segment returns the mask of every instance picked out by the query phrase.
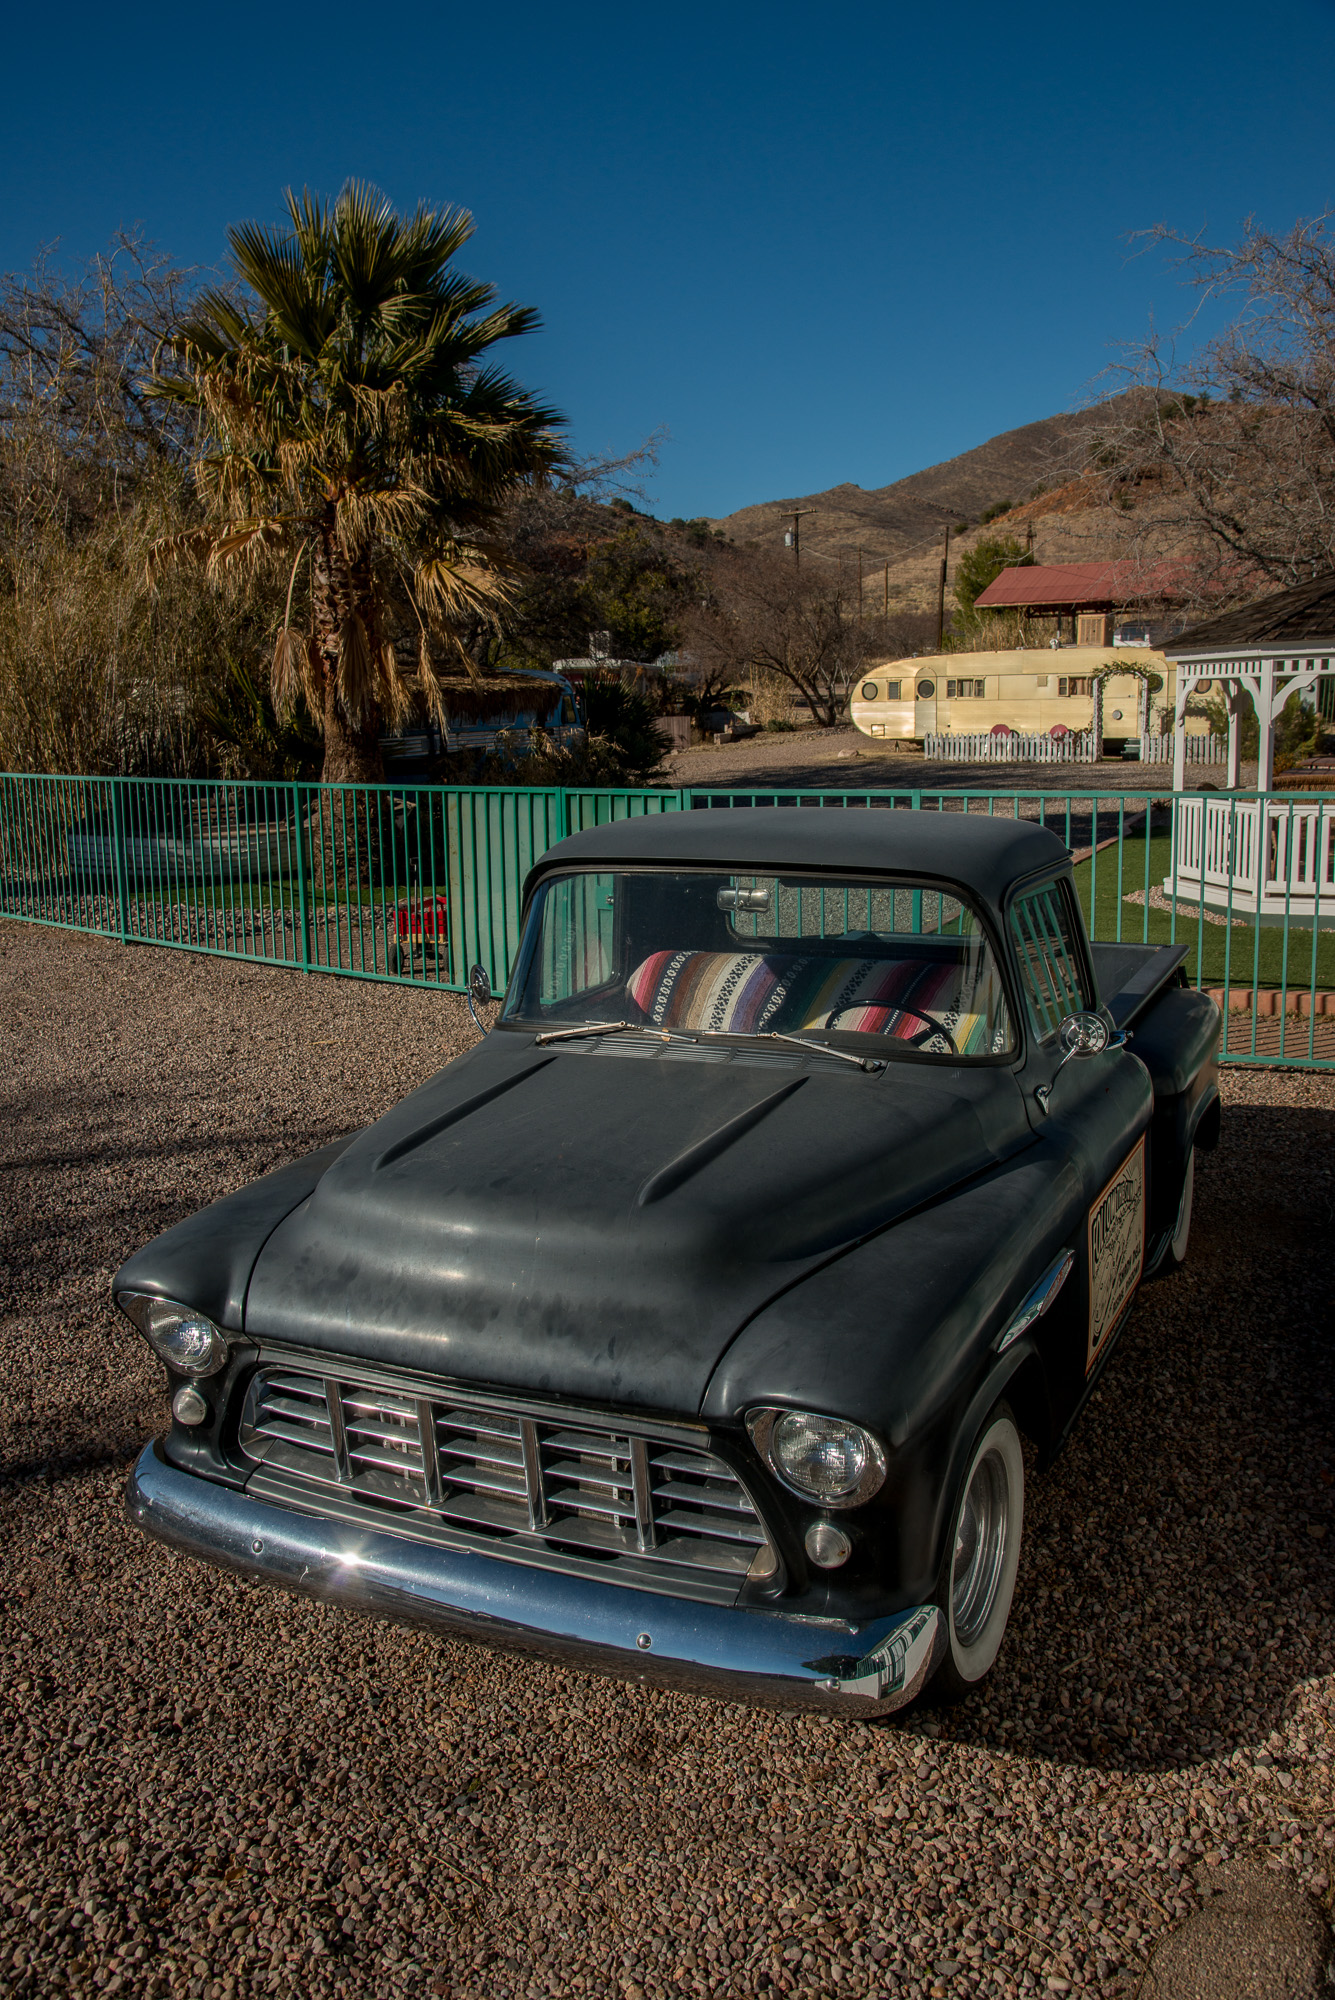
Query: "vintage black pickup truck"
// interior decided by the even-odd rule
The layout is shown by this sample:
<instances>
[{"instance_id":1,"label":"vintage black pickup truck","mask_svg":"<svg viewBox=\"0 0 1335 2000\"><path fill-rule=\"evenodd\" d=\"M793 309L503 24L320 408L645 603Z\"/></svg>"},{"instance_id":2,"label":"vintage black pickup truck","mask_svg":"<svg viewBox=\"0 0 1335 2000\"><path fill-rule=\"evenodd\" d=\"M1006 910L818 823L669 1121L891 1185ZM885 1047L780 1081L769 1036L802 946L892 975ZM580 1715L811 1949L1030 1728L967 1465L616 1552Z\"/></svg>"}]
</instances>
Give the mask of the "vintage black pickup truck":
<instances>
[{"instance_id":1,"label":"vintage black pickup truck","mask_svg":"<svg viewBox=\"0 0 1335 2000\"><path fill-rule=\"evenodd\" d=\"M1036 824L964 814L868 809L731 809L635 818L569 839L544 855L527 880L521 948L491 1032L373 1125L218 1202L133 1255L114 1280L117 1302L167 1365L173 1423L140 1457L129 1484L129 1514L153 1537L208 1561L347 1605L632 1676L865 1715L968 1692L994 1663L1007 1621L1021 1552L1026 1438L1039 1465L1057 1452L1105 1366L1141 1283L1185 1257L1196 1151L1218 1141L1217 1007L1184 983L1182 948L1089 945L1064 845Z\"/></svg>"}]
</instances>

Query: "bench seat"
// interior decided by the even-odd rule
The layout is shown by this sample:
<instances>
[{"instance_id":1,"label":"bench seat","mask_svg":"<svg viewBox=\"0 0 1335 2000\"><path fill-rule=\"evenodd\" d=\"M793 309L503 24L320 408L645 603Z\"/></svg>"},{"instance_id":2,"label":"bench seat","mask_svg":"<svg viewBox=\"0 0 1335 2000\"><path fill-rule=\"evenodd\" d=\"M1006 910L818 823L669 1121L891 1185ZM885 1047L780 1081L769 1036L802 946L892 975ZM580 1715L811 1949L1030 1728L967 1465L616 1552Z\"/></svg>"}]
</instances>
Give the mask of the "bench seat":
<instances>
[{"instance_id":1,"label":"bench seat","mask_svg":"<svg viewBox=\"0 0 1335 2000\"><path fill-rule=\"evenodd\" d=\"M992 996L982 991L970 994L970 1007L960 1001L974 975L971 968L951 958L880 958L778 953L681 951L658 951L642 962L627 982L628 997L649 1024L682 1032L756 1033L835 1029L909 1040L922 1035L926 1020L948 1029L960 1054L988 1053L989 1008L972 1011Z\"/></svg>"}]
</instances>

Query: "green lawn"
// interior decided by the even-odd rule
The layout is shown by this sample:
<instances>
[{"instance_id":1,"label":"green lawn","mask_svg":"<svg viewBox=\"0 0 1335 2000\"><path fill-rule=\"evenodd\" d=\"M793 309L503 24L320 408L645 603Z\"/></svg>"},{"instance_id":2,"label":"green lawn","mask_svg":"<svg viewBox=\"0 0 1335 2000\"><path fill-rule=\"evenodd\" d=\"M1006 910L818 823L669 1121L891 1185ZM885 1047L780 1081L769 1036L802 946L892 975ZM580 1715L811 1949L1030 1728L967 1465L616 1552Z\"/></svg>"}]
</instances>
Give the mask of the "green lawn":
<instances>
[{"instance_id":1,"label":"green lawn","mask_svg":"<svg viewBox=\"0 0 1335 2000\"><path fill-rule=\"evenodd\" d=\"M1093 939L1105 942L1186 943L1190 948L1186 969L1194 985L1267 986L1310 987L1314 978L1318 988L1335 986L1335 930L1289 927L1286 937L1281 926L1256 928L1250 919L1228 925L1125 901L1128 892L1161 889L1171 864L1171 841L1167 833L1154 835L1147 844L1142 830L1124 840L1120 855L1113 846L1077 865L1074 879Z\"/></svg>"}]
</instances>

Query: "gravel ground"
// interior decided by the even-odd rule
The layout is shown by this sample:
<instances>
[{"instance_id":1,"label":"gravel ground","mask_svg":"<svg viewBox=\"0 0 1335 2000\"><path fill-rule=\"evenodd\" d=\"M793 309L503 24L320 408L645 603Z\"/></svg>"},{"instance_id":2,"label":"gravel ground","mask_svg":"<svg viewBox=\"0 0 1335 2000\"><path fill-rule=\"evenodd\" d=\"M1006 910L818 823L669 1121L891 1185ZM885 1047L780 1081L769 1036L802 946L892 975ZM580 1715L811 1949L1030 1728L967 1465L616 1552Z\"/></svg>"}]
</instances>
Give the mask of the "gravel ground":
<instances>
[{"instance_id":1,"label":"gravel ground","mask_svg":"<svg viewBox=\"0 0 1335 2000\"><path fill-rule=\"evenodd\" d=\"M1099 1394L1055 1471L1031 1484L1025 1560L1003 1661L989 1688L955 1710L922 1709L878 1726L775 1713L609 1682L354 1618L198 1568L133 1534L120 1514L126 1465L164 1416L156 1365L108 1307L108 1278L130 1247L258 1172L372 1116L471 1037L463 1005L451 996L300 975L1 924L0 1492L7 1560L0 1575L0 1994L499 1996L1130 1993L1157 1938L1208 1895L1228 1857L1251 1849L1329 1904L1335 1825L1335 1646L1328 1258L1335 1078L1229 1071L1225 1142L1198 1173L1196 1240L1186 1272L1145 1292Z\"/></svg>"}]
</instances>

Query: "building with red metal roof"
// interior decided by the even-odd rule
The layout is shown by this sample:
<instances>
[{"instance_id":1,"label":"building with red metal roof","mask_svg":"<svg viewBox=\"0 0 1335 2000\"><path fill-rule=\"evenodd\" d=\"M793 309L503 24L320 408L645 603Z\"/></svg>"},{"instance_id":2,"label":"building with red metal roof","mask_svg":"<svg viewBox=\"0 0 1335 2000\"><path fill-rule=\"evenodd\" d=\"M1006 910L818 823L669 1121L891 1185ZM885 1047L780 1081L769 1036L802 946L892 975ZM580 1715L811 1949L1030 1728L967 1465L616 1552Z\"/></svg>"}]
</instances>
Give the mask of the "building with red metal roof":
<instances>
[{"instance_id":1,"label":"building with red metal roof","mask_svg":"<svg viewBox=\"0 0 1335 2000\"><path fill-rule=\"evenodd\" d=\"M1080 643L1098 645L1111 643L1110 616L1118 609L1133 605L1143 611L1148 604L1160 609L1180 600L1181 592L1177 573L1168 565L1145 566L1130 559L1077 563L1021 565L1005 568L975 600L976 610L1013 610L1045 617L1072 618L1072 637Z\"/></svg>"}]
</instances>

